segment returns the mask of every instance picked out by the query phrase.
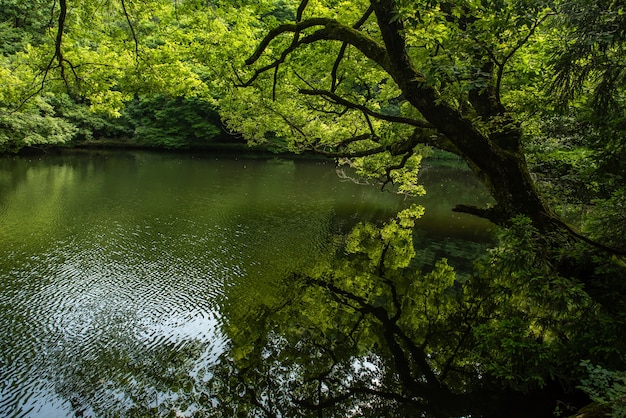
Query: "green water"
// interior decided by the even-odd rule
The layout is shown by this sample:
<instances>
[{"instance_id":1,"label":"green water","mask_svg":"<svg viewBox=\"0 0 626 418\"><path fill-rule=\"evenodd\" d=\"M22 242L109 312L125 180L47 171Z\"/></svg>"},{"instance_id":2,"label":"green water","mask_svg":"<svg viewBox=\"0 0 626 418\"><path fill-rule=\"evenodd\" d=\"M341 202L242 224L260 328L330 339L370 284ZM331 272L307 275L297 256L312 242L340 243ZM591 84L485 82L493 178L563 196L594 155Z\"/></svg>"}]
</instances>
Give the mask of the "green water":
<instances>
[{"instance_id":1,"label":"green water","mask_svg":"<svg viewBox=\"0 0 626 418\"><path fill-rule=\"evenodd\" d=\"M132 416L132 411L175 402L181 393L202 398L196 387L180 387L181 373L200 382L210 379L211 371L230 346L220 327L225 321L221 307L230 298L239 298L238 306L261 291L271 292L274 283L330 254L339 237L360 221L381 221L415 202L425 205L427 214L419 222L416 242L419 262L428 264L445 254L461 266L470 262L477 245L488 237L486 222L449 211L457 203L481 204L486 198L485 192L467 171L426 166L421 175L429 194L414 200L340 179L330 162L138 152L95 152L0 159L0 417ZM193 409L179 412L191 416Z\"/></svg>"}]
</instances>

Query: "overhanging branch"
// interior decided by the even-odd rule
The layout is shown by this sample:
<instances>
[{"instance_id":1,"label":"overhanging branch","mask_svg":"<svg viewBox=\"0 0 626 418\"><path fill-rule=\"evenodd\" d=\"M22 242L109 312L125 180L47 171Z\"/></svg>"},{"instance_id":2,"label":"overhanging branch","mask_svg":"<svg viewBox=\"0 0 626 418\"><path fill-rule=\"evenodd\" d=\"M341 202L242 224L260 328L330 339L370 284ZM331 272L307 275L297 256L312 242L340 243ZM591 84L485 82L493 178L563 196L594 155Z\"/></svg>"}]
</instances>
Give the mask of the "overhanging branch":
<instances>
[{"instance_id":1,"label":"overhanging branch","mask_svg":"<svg viewBox=\"0 0 626 418\"><path fill-rule=\"evenodd\" d=\"M326 18L311 18L300 22L279 25L270 31L262 40L255 51L244 63L249 66L257 62L264 53L272 41L284 34L291 33L299 33L307 29L318 27L322 27L301 39L297 38L287 47L283 51L279 57L269 64L255 70L254 74L240 86L245 87L249 86L263 73L275 68L284 62L289 55L300 46L324 40L332 40L344 42L355 47L362 53L384 68L388 66L386 51L376 40L354 28L343 24L334 19Z\"/></svg>"},{"instance_id":2,"label":"overhanging branch","mask_svg":"<svg viewBox=\"0 0 626 418\"><path fill-rule=\"evenodd\" d=\"M121 5L122 7L123 13L130 29L132 37L134 41L135 51L135 56L137 60L139 56L139 42L133 25L131 21L130 16L127 10L126 3L125 5L125 0L120 0Z\"/></svg>"},{"instance_id":3,"label":"overhanging branch","mask_svg":"<svg viewBox=\"0 0 626 418\"><path fill-rule=\"evenodd\" d=\"M282 34L300 32L306 29L317 26L325 26L335 21L329 18L312 18L301 22L284 24L280 25L269 31L267 35L263 38L252 55L245 61L245 65L252 65L261 57L271 42Z\"/></svg>"},{"instance_id":4,"label":"overhanging branch","mask_svg":"<svg viewBox=\"0 0 626 418\"><path fill-rule=\"evenodd\" d=\"M464 213L469 214L483 218L500 225L503 221L506 221L505 216L497 207L485 208L480 208L476 206L470 205L459 204L451 210L458 213Z\"/></svg>"},{"instance_id":5,"label":"overhanging branch","mask_svg":"<svg viewBox=\"0 0 626 418\"><path fill-rule=\"evenodd\" d=\"M383 152L387 149L383 146L380 146L372 148L356 151L327 151L318 149L314 147L313 150L316 153L326 157L333 158L357 158L369 156L378 154ZM371 134L364 134L349 139L345 141L350 143L369 139L371 138Z\"/></svg>"},{"instance_id":6,"label":"overhanging branch","mask_svg":"<svg viewBox=\"0 0 626 418\"><path fill-rule=\"evenodd\" d=\"M500 95L501 85L504 72L504 68L508 62L515 54L518 50L528 43L530 39L534 34L539 26L547 19L551 16L554 16L556 13L551 12L546 14L539 19L535 21L524 38L520 40L502 60L501 62L494 60L498 68L496 79L495 93L497 102L499 103L501 102Z\"/></svg>"},{"instance_id":7,"label":"overhanging branch","mask_svg":"<svg viewBox=\"0 0 626 418\"><path fill-rule=\"evenodd\" d=\"M333 65L331 72L331 91L334 92L340 80L338 78L338 72L339 66L345 55L345 53L349 44L347 42L343 42L337 57ZM359 29L367 20L371 16L373 12L373 8L370 6L361 18L352 27L355 29Z\"/></svg>"},{"instance_id":8,"label":"overhanging branch","mask_svg":"<svg viewBox=\"0 0 626 418\"><path fill-rule=\"evenodd\" d=\"M404 117L391 115L386 115L372 110L363 105L355 103L343 98L337 94L331 91L316 89L299 89L300 94L315 96L320 96L335 104L341 105L350 108L359 110L369 116L382 120L400 123L422 128L433 128L430 124L426 122Z\"/></svg>"},{"instance_id":9,"label":"overhanging branch","mask_svg":"<svg viewBox=\"0 0 626 418\"><path fill-rule=\"evenodd\" d=\"M35 84L37 77L41 76L41 80L36 88L22 100L12 112L17 112L32 98L44 90L46 83L49 79L49 73L54 67L55 59L59 65L56 66L60 71L61 78L66 85L69 85L65 73L65 64L68 64L77 80L78 78L75 68L69 61L64 58L62 47L65 24L67 13L67 0L59 0L59 16L57 20L57 29L54 46L54 52L47 65L34 79L32 84ZM49 25L50 27L54 18L54 11L56 7L56 0L50 11L51 15Z\"/></svg>"},{"instance_id":10,"label":"overhanging branch","mask_svg":"<svg viewBox=\"0 0 626 418\"><path fill-rule=\"evenodd\" d=\"M392 183L393 185L393 181L391 175L392 171L397 170L404 168L409 159L413 154L413 150L411 149L404 154L400 163L386 167L385 172L385 178L386 178L381 187L381 191L383 191L387 184Z\"/></svg>"}]
</instances>

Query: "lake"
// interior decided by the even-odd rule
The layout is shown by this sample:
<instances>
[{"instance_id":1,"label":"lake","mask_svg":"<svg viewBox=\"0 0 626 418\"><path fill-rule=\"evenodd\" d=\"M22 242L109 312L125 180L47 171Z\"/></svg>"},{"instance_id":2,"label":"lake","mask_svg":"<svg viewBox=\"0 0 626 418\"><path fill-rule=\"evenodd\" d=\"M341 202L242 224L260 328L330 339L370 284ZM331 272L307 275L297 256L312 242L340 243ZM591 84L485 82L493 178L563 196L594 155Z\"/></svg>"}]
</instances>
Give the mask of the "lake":
<instances>
[{"instance_id":1,"label":"lake","mask_svg":"<svg viewBox=\"0 0 626 418\"><path fill-rule=\"evenodd\" d=\"M169 408L189 417L199 412L198 406L172 407L185 397L214 404L228 401L213 398L190 382L207 382L231 347L222 325L234 326L226 306L245 306L261 293L273 293L287 276L333 254L342 235L359 222L381 222L415 202L426 207L426 214L418 222L416 236L417 262L426 267L445 255L460 271L467 268L489 239L488 222L449 210L457 203L482 205L488 199L484 189L467 170L425 164L420 176L427 190L426 196L414 199L340 179L332 162L305 159L249 158L203 154L170 154L141 151L95 151L49 155L0 157L0 416L23 417L126 416L163 415Z\"/></svg>"}]
</instances>

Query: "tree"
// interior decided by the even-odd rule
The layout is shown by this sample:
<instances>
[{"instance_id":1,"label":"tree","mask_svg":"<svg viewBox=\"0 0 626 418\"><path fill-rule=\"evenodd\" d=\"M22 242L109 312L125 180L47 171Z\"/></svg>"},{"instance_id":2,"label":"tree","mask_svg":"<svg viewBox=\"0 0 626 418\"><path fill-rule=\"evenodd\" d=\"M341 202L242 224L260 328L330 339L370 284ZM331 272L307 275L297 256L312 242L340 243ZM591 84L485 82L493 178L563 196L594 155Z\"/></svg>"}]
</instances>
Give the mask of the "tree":
<instances>
[{"instance_id":1,"label":"tree","mask_svg":"<svg viewBox=\"0 0 626 418\"><path fill-rule=\"evenodd\" d=\"M554 72L546 65L556 33L567 32L575 63L601 65L566 68L558 80L566 96L584 103L595 86L588 76L601 73L612 117L622 111L623 100L614 87L622 87L622 13L604 1L600 30L612 33L602 48L591 33L585 0L575 0L570 19L555 19L570 3L555 1L497 0L436 1L432 0L278 1L116 0L99 10L91 0L62 0L51 5L55 31L40 44L4 59L2 72L16 82L2 89L2 101L23 108L35 95L64 91L94 108L115 114L136 95L200 96L205 102L216 103L231 128L251 141L284 140L293 151L313 150L348 164L385 185L395 183L401 192L418 193L417 172L424 147L434 147L460 156L490 190L497 204L489 209L459 205L455 210L471 213L510 227L506 241L468 282L455 281L453 272L442 261L434 271L418 275L405 268L413 247L407 235L411 217L406 214L380 230L364 225L351 234L349 244L356 263L346 261L317 273L294 275L297 286L287 299L317 303L259 308L259 321L238 330L236 324L227 332L237 344L232 358L243 386L216 385L228 391L241 388L253 406L271 415L261 401L279 399L295 409L316 410L324 401L330 407L365 407L374 395L383 401L370 405L416 405L433 415L464 414L478 409L464 394L468 391L488 395L507 386L516 394L558 381L572 383L576 378L572 365L593 354L592 362L608 369L623 368L623 342L615 339L623 330L625 262L597 243L593 250L586 239L566 225L543 198L528 168L525 146L531 134L521 112L554 104L537 93ZM294 366L284 377L303 371L298 398L282 390L257 396L245 386L252 378L269 383L267 374L281 369L253 369L247 360L268 355L282 361L300 341L307 359L321 358L324 368ZM371 354L375 346L384 347L384 372L375 376L391 386L390 392L366 386L345 386L354 359ZM625 194L620 190L607 204L623 202ZM63 139L72 131L60 125L56 137ZM341 396L323 392L333 384ZM366 400L345 405L355 394ZM280 319L273 323L266 318L277 311ZM350 339L357 333L365 339L359 344ZM455 401L426 400L430 395ZM372 383L372 372L360 376ZM620 242L619 231L610 243ZM349 314L337 320L339 310ZM617 215L612 206L605 212Z\"/></svg>"},{"instance_id":2,"label":"tree","mask_svg":"<svg viewBox=\"0 0 626 418\"><path fill-rule=\"evenodd\" d=\"M342 416L357 412L359 416L418 416L427 417L478 416L553 416L556 406L579 407L586 399L574 390L580 356L594 352L598 361L609 331L600 326L606 317L581 289L563 287L561 293L554 290L567 283L553 273L542 280L532 280L548 267L540 260L511 260L521 253L532 254L533 228L521 221L502 239L502 245L484 260L489 266L465 280L459 279L444 258L427 272L415 271L410 262L420 249L412 247L412 225L424 210L414 205L382 225L358 224L345 239L345 257L320 263L279 283L280 293L274 289L259 293L252 304L228 298L224 331L232 343L206 389L218 398L215 407L225 415L249 414L267 416ZM614 347L624 347L616 338Z\"/></svg>"},{"instance_id":3,"label":"tree","mask_svg":"<svg viewBox=\"0 0 626 418\"><path fill-rule=\"evenodd\" d=\"M577 124L575 134L583 133L581 142L590 156L595 169L584 177L587 183L593 185L595 193L591 202L597 209L590 218L588 225L591 234L598 236L614 247L623 247L626 223L622 215L625 195L624 178L626 155L626 126L624 117L626 104L623 92L626 85L626 65L624 50L626 43L626 19L623 12L623 6L618 2L573 0L565 3L559 18L563 25L568 29L554 47L551 65L556 75L552 90L556 97L559 113L569 116L574 114Z\"/></svg>"},{"instance_id":4,"label":"tree","mask_svg":"<svg viewBox=\"0 0 626 418\"><path fill-rule=\"evenodd\" d=\"M37 1L25 6L9 0L4 0L0 36L4 38L15 37L15 33L22 34L19 42L2 49L4 54L0 59L0 73L5 81L0 89L0 149L16 151L25 146L56 145L103 135L110 137L128 136L128 129L120 120L118 130L111 121L121 116L124 108L135 96L148 97L160 94L173 103L185 96L191 101L203 102L206 109L214 107L214 99L205 96L205 86L195 65L185 60L194 60L188 52L192 49L202 53L196 43L201 41L201 37L191 37L190 26L197 23L191 11L177 8L175 3L166 1L138 2L131 0L118 0L104 3L85 0ZM193 120L198 131L207 127L206 136L215 136L220 124L203 124ZM179 146L184 141L163 141L166 145ZM48 122L50 129L43 127Z\"/></svg>"},{"instance_id":5,"label":"tree","mask_svg":"<svg viewBox=\"0 0 626 418\"><path fill-rule=\"evenodd\" d=\"M606 284L596 274L600 264L614 264L611 260L593 261L591 249L573 250L580 242L591 244L613 254L620 253L583 237L557 216L538 191L527 165L522 121L509 109L517 107L543 83L547 45L556 28L546 24L556 13L555 2L499 1L402 1L386 0L333 3L310 3L305 0L297 4L293 21L279 22L265 34L245 63L246 74L238 74L240 89L221 101L221 109L228 122L252 141L263 141L267 135L287 137L294 150L312 149L353 165L362 171L381 178L382 183L415 183L418 166L415 156L425 144L460 156L489 189L497 204L485 209L460 204L454 210L481 216L503 226L519 214L526 217L543 233L536 250L551 254L556 269L583 282L598 301L613 309L620 299L604 300ZM610 284L619 295L625 292L618 279Z\"/></svg>"},{"instance_id":6,"label":"tree","mask_svg":"<svg viewBox=\"0 0 626 418\"><path fill-rule=\"evenodd\" d=\"M321 130L306 130L307 119L301 113L288 115L280 112L280 105L271 108L299 138L296 143L320 148L324 145L336 151L336 155L348 158L385 152L400 157L403 166L418 144L426 144L455 153L463 158L490 189L497 202L496 206L487 210L460 206L456 210L475 213L501 223L518 214L528 215L536 225L548 226L560 223L537 192L527 170L521 143L522 133L519 124L503 105L502 100L505 72L516 55L551 12L542 3L492 2L399 2L385 0L345 4L321 10L313 7L309 11L306 0L300 3L295 22L278 25L266 35L246 64L258 64L253 75L242 82L243 86L263 86L263 78L269 78L273 96L279 103L285 95L277 96L280 89L298 94L298 110L311 114L317 109L331 113L332 118L352 125L353 135L329 141ZM509 31L514 39L507 41L499 29ZM391 128L390 123L410 128L402 130ZM342 18L325 17L334 14ZM349 145L349 150L338 151Z\"/></svg>"},{"instance_id":7,"label":"tree","mask_svg":"<svg viewBox=\"0 0 626 418\"><path fill-rule=\"evenodd\" d=\"M46 30L49 29L52 22L48 14L49 8L45 0L36 0L26 3L13 0L3 0L0 4L0 29L1 49L4 54L17 52L24 49L27 44L39 43L45 35Z\"/></svg>"},{"instance_id":8,"label":"tree","mask_svg":"<svg viewBox=\"0 0 626 418\"><path fill-rule=\"evenodd\" d=\"M233 129L253 141L279 137L288 138L294 150L313 149L358 167L361 173L404 185L401 190L412 191L420 161L415 156L425 144L461 156L488 187L496 201L496 206L483 209L460 204L455 208L504 224L519 213L528 217L540 228L563 235L576 235L553 211L538 192L528 169L523 145L524 129L514 113L520 95L526 95L543 77L542 60L546 61L550 30L545 24L553 18L560 2L515 0L471 1L386 1L322 2L311 4L307 1L209 2L186 0L181 2L120 0L107 3L106 10L100 10L89 0L62 0L50 8L57 30L41 50L28 53L35 69L21 78L38 81L11 99L31 97L54 85L88 101L93 110L107 110L115 114L137 93L202 96L219 103L221 113ZM251 72L236 75L239 84L249 88L229 90L234 68L243 68L245 62ZM246 61L242 56L262 36L257 49Z\"/></svg>"},{"instance_id":9,"label":"tree","mask_svg":"<svg viewBox=\"0 0 626 418\"><path fill-rule=\"evenodd\" d=\"M131 123L134 127L134 136L143 143L171 149L201 147L214 140L222 134L219 117L210 104L197 98L171 98L160 95L152 95L145 97L141 97L127 105L124 114L129 117Z\"/></svg>"}]
</instances>

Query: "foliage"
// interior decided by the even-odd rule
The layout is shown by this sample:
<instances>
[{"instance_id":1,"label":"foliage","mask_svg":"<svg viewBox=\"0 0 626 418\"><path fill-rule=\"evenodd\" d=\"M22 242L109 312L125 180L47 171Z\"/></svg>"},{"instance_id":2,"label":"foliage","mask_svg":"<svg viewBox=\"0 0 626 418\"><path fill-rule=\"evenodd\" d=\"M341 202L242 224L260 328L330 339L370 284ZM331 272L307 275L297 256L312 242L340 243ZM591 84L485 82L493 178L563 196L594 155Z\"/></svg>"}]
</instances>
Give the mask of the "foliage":
<instances>
[{"instance_id":1,"label":"foliage","mask_svg":"<svg viewBox=\"0 0 626 418\"><path fill-rule=\"evenodd\" d=\"M72 140L77 131L76 127L64 119L55 116L53 106L43 98L39 98L31 103L29 107L23 111L15 112L0 111L0 151L16 151L25 146L37 146L47 144L63 144Z\"/></svg>"},{"instance_id":2,"label":"foliage","mask_svg":"<svg viewBox=\"0 0 626 418\"><path fill-rule=\"evenodd\" d=\"M127 120L122 118L114 118L107 114L98 113L91 110L88 104L83 103L79 103L65 94L50 95L49 101L54 108L55 115L60 118L74 125L78 129L73 140L78 141L105 138L118 138L129 137L132 133Z\"/></svg>"},{"instance_id":3,"label":"foliage","mask_svg":"<svg viewBox=\"0 0 626 418\"><path fill-rule=\"evenodd\" d=\"M623 95L626 77L624 70L624 49L626 38L626 21L622 4L618 2L604 1L570 0L562 3L555 24L562 28L562 36L553 43L550 65L555 75L550 91L556 95L556 101L561 105L557 109L566 117L576 117L578 141L573 145L583 149L587 156L580 180L587 183L592 193L583 193L590 212L581 218L581 225L595 238L618 248L623 247L624 220L618 215L624 188L623 174L626 168L626 131L624 121L625 104Z\"/></svg>"},{"instance_id":4,"label":"foliage","mask_svg":"<svg viewBox=\"0 0 626 418\"><path fill-rule=\"evenodd\" d=\"M598 239L615 248L620 248L624 249L626 245L624 238L626 235L626 220L625 216L626 210L626 189L621 188L612 195L609 199L597 201L595 210L588 218L586 229L592 233Z\"/></svg>"},{"instance_id":5,"label":"foliage","mask_svg":"<svg viewBox=\"0 0 626 418\"><path fill-rule=\"evenodd\" d=\"M590 139L597 134L592 127L571 116L547 115L542 115L541 120L532 120L533 132L526 138L526 147L528 151L528 160L532 171L538 176L537 183L545 191L545 195L556 204L571 205L589 204L591 200L599 196L601 184L594 177L597 166L590 143Z\"/></svg>"},{"instance_id":6,"label":"foliage","mask_svg":"<svg viewBox=\"0 0 626 418\"><path fill-rule=\"evenodd\" d=\"M621 418L626 417L626 372L608 370L596 365L595 366L588 360L583 360L580 365L585 369L587 376L581 380L581 388L590 396L591 400L598 403L603 406L610 406L611 412L608 416L616 418Z\"/></svg>"},{"instance_id":7,"label":"foliage","mask_svg":"<svg viewBox=\"0 0 626 418\"><path fill-rule=\"evenodd\" d=\"M197 98L170 98L159 95L141 97L129 104L124 115L129 119L129 123L134 127L134 135L136 139L151 146L167 148L189 148L207 143L222 135L219 118L211 104Z\"/></svg>"},{"instance_id":8,"label":"foliage","mask_svg":"<svg viewBox=\"0 0 626 418\"><path fill-rule=\"evenodd\" d=\"M596 349L589 345L590 336L585 330L594 323L601 323L603 316L580 285L570 278L560 276L551 265L553 258L548 249L550 237L541 236L526 217L515 218L512 227L499 231L499 245L492 250L488 259L482 261L478 266L479 281L486 280L483 285L491 289L485 308L495 313L490 320L477 326L475 331L479 338L478 349L492 360L485 365L492 373L515 387L543 386L553 377L569 379L573 376L572 368L581 352L586 354ZM616 340L598 329L599 333L593 333L601 347L611 346Z\"/></svg>"},{"instance_id":9,"label":"foliage","mask_svg":"<svg viewBox=\"0 0 626 418\"><path fill-rule=\"evenodd\" d=\"M552 64L557 71L556 86L564 100L570 100L591 89L590 101L598 116L616 115L621 116L624 107L623 87L626 80L624 70L624 42L626 35L626 22L623 7L620 3L604 0L599 1L579 0L562 2L559 16L565 29L561 42L556 45Z\"/></svg>"},{"instance_id":10,"label":"foliage","mask_svg":"<svg viewBox=\"0 0 626 418\"><path fill-rule=\"evenodd\" d=\"M224 330L232 342L231 353L223 358L209 387L219 400L226 399L227 414L243 413L292 416L322 413L336 416L357 410L360 416L398 416L420 413L424 416L447 416L516 413L524 417L551 413L557 403L532 402L534 394L556 382L572 391L577 379L579 358L588 354L609 367L624 366L604 350L624 352L623 342L618 342L623 328L607 317L580 287L553 273L541 238L525 218L517 219L513 228L503 231L499 242L472 277L460 279L445 259L439 260L431 271L421 272L412 269L413 247L407 243L415 217L420 217L421 209L416 207L382 225L360 224L346 237L346 255L339 260L321 263L304 274L296 274L281 285L281 291L258 295L246 308L227 304L228 320ZM522 403L513 407L514 393L524 394Z\"/></svg>"},{"instance_id":11,"label":"foliage","mask_svg":"<svg viewBox=\"0 0 626 418\"><path fill-rule=\"evenodd\" d=\"M53 25L48 12L51 6L47 0L33 0L28 2L24 2L15 0L2 0L0 3L0 51L4 54L12 54L25 49L28 44L37 44L43 41L46 31Z\"/></svg>"},{"instance_id":12,"label":"foliage","mask_svg":"<svg viewBox=\"0 0 626 418\"><path fill-rule=\"evenodd\" d=\"M76 139L128 136L128 121L120 116L135 113L134 130L155 146L178 148L210 139L222 132L215 111L215 98L231 80L232 70L228 64L236 55L242 56L250 42L232 35L228 28L236 22L241 25L258 26L257 16L261 14L268 20L284 19L294 13L287 3L260 2L237 5L228 2L172 1L151 0L147 2L123 1L96 2L89 0L73 0L61 3L39 0L25 4L11 0L2 0L0 38L5 40L0 72L7 82L0 89L0 104L8 112L21 111L24 104L38 96L58 96L54 101L58 115L80 129ZM165 125L166 121L178 124L177 128ZM136 113L144 110L148 113L140 118ZM131 108L124 114L124 108L130 103ZM84 112L86 105L94 114ZM50 144L59 142L51 136ZM45 144L45 136L37 141Z\"/></svg>"},{"instance_id":13,"label":"foliage","mask_svg":"<svg viewBox=\"0 0 626 418\"><path fill-rule=\"evenodd\" d=\"M411 207L398 213L396 218L387 223L381 228L371 224L360 224L351 231L346 240L346 252L353 254L363 254L375 265L384 259L386 266L392 269L406 268L415 255L412 230L416 219L420 218L424 212L424 208L413 204Z\"/></svg>"},{"instance_id":14,"label":"foliage","mask_svg":"<svg viewBox=\"0 0 626 418\"><path fill-rule=\"evenodd\" d=\"M623 259L598 254L578 242L536 189L537 183L564 215L574 214L589 235L615 247L624 246L624 176L626 156L624 110L626 16L620 2L580 0L538 1L514 0L455 1L228 1L170 0L118 1L70 0L70 8L61 9L66 2L2 0L0 38L4 41L0 66L0 150L16 150L26 145L61 144L76 138L125 135L131 126L136 136L158 146L177 148L213 139L220 133L216 108L229 128L254 145L267 143L295 152L316 151L352 168L359 175L409 194L423 194L417 178L422 156L429 146L461 156L491 191L497 204L490 208L457 208L511 226L500 234L501 244L479 263L475 276L461 280L442 259L430 273L410 270L416 250L409 229L420 210L415 208L383 226L361 225L347 238L347 255L335 265L320 265L316 271L295 276L283 295L272 294L254 306L255 317L230 323L234 369L215 390L229 391L234 378L250 404L238 412L269 408L266 400L289 404L289 414L328 401L338 414L371 408L372 415L388 405L418 404L436 415L444 405L422 401L422 381L446 389L448 395L493 383L517 391L533 390L557 379L571 386L576 365L582 357L617 370L625 348L615 332L623 329L623 304L597 304L623 299L623 286L613 287L624 274ZM388 383L393 390L376 397L374 382ZM253 371L251 361L262 358L276 360ZM256 392L253 380L265 382L265 392ZM342 402L355 394L362 397L350 405ZM347 392L349 396L333 399L332 391ZM526 160L535 171L536 183L526 167ZM310 359L321 359L323 367L311 365ZM407 373L398 367L404 356ZM292 357L306 362L299 367Z\"/></svg>"}]
</instances>

